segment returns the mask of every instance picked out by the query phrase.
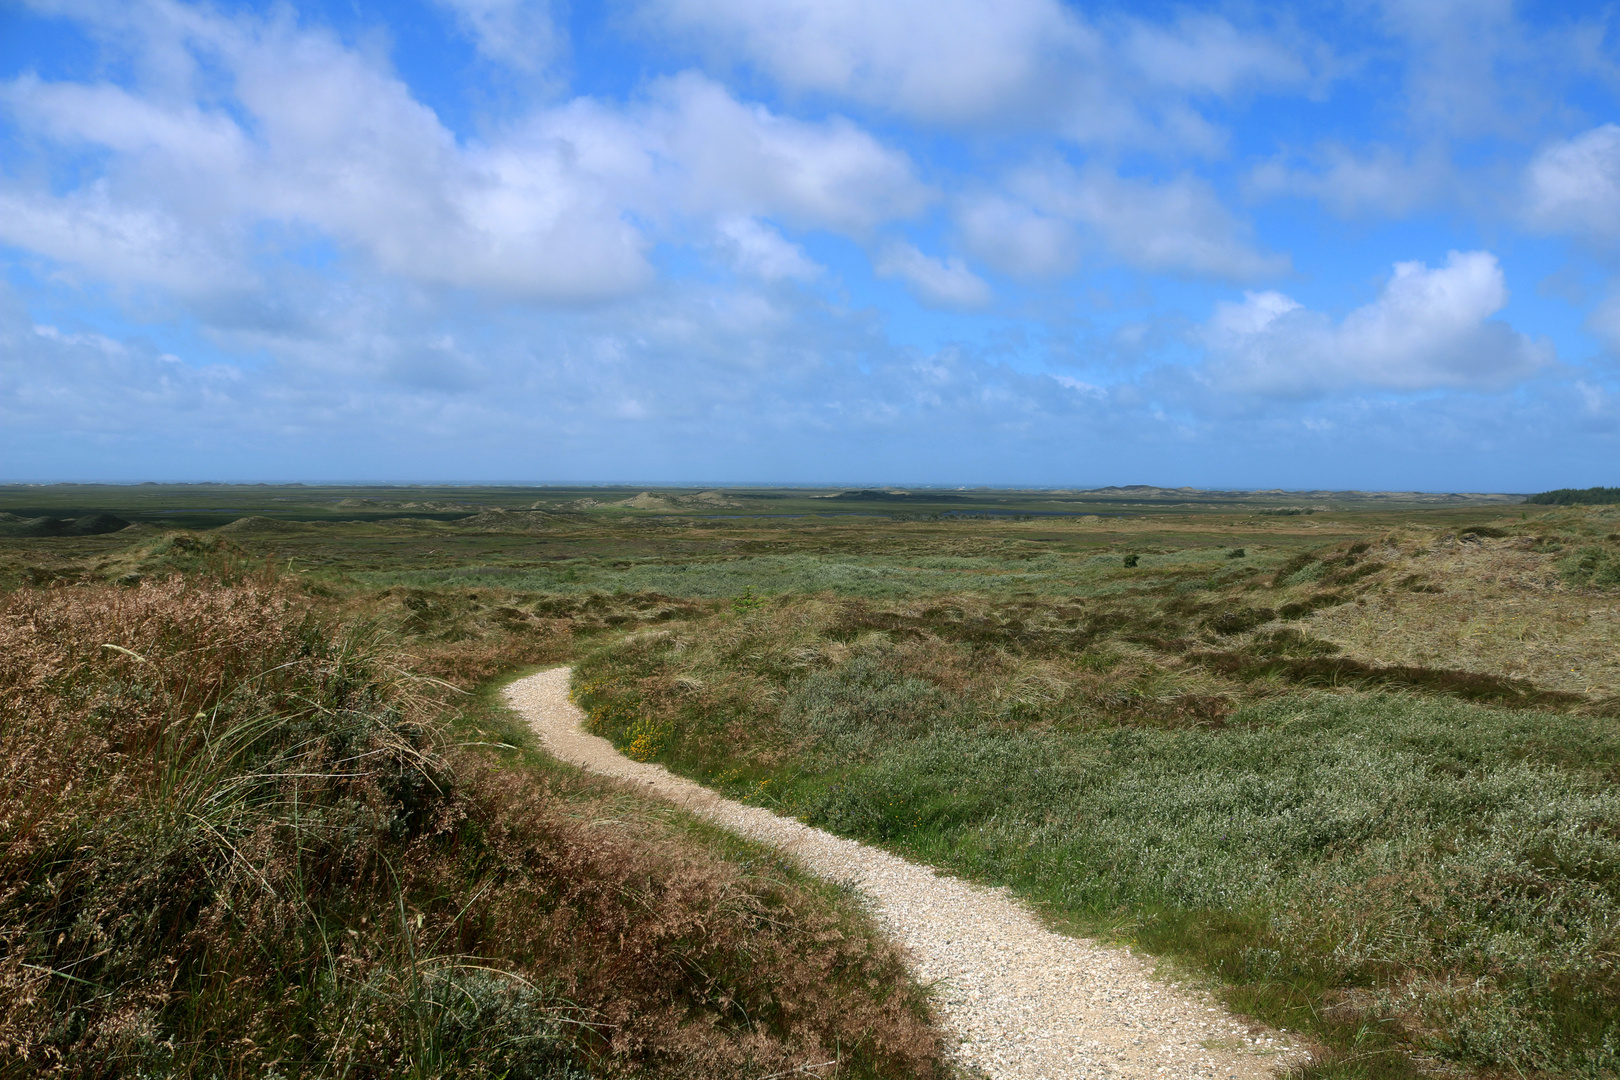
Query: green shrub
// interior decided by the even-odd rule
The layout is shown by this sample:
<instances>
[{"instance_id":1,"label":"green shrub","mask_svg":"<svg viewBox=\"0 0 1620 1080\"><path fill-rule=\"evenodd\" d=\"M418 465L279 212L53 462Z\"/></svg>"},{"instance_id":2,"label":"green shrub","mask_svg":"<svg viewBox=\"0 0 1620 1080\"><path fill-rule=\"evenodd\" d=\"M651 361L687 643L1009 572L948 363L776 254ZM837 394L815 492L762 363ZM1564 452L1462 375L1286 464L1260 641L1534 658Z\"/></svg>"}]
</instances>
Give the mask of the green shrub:
<instances>
[{"instance_id":1,"label":"green shrub","mask_svg":"<svg viewBox=\"0 0 1620 1080\"><path fill-rule=\"evenodd\" d=\"M1275 589L1317 580L1322 577L1326 570L1319 557L1312 553L1302 553L1291 558L1274 571L1270 583Z\"/></svg>"},{"instance_id":2,"label":"green shrub","mask_svg":"<svg viewBox=\"0 0 1620 1080\"><path fill-rule=\"evenodd\" d=\"M1529 496L1524 501L1529 504L1542 505L1588 505L1620 503L1620 488L1612 487L1594 487L1586 489L1559 489Z\"/></svg>"},{"instance_id":3,"label":"green shrub","mask_svg":"<svg viewBox=\"0 0 1620 1080\"><path fill-rule=\"evenodd\" d=\"M787 696L780 713L780 723L789 733L801 737L826 759L845 762L867 760L884 742L918 736L939 720L946 706L944 695L930 683L897 675L870 657L859 657L839 667L808 676Z\"/></svg>"},{"instance_id":4,"label":"green shrub","mask_svg":"<svg viewBox=\"0 0 1620 1080\"><path fill-rule=\"evenodd\" d=\"M1598 546L1583 546L1559 562L1559 568L1562 578L1573 586L1587 588L1611 588L1620 587L1620 550Z\"/></svg>"}]
</instances>

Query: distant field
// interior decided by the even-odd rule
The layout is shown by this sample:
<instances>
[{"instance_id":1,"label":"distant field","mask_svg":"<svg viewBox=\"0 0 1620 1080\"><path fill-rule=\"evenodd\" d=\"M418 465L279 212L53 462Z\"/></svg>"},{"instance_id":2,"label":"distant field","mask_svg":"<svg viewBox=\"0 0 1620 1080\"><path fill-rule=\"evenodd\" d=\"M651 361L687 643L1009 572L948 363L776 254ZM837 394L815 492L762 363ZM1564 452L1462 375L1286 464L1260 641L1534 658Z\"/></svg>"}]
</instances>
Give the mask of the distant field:
<instances>
[{"instance_id":1,"label":"distant field","mask_svg":"<svg viewBox=\"0 0 1620 1080\"><path fill-rule=\"evenodd\" d=\"M730 791L1023 893L1062 925L1133 941L1219 984L1233 1006L1322 1041L1315 1077L1530 1074L1605 1077L1620 1069L1620 801L1620 506L1525 505L1514 497L1115 490L1103 492L618 489L5 489L0 524L109 514L138 523L119 532L0 537L0 577L15 586L153 582L171 574L280 574L333 614L375 623L428 672L470 685L524 665L570 657L597 727L624 747Z\"/></svg>"},{"instance_id":2,"label":"distant field","mask_svg":"<svg viewBox=\"0 0 1620 1080\"><path fill-rule=\"evenodd\" d=\"M629 486L441 486L419 487L192 484L70 485L0 485L0 513L24 520L48 517L71 519L106 513L135 522L208 529L252 515L292 521L457 520L488 510L539 511L581 520L674 518L717 521L759 517L1079 516L1089 514L1151 514L1243 510L1312 514L1342 510L1504 506L1520 500L1514 495L1330 492L1223 492L1141 486L1087 490L800 488L649 489Z\"/></svg>"}]
</instances>

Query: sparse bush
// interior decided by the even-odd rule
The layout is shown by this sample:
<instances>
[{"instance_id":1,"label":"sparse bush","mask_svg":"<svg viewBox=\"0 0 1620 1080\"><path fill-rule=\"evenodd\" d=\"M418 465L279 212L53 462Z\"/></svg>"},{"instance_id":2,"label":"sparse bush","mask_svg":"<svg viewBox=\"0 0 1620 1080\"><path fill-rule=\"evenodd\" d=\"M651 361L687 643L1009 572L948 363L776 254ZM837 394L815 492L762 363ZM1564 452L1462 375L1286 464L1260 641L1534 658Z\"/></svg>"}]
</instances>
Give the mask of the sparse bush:
<instances>
[{"instance_id":1,"label":"sparse bush","mask_svg":"<svg viewBox=\"0 0 1620 1080\"><path fill-rule=\"evenodd\" d=\"M1576 587L1605 589L1620 587L1620 550L1592 545L1579 548L1559 563L1560 574L1565 581Z\"/></svg>"},{"instance_id":2,"label":"sparse bush","mask_svg":"<svg viewBox=\"0 0 1620 1080\"><path fill-rule=\"evenodd\" d=\"M881 743L894 739L915 737L937 722L946 706L943 694L931 683L897 674L871 657L862 656L839 667L810 675L789 694L781 710L780 723L789 732L798 735L819 754L840 762L867 760Z\"/></svg>"},{"instance_id":3,"label":"sparse bush","mask_svg":"<svg viewBox=\"0 0 1620 1080\"><path fill-rule=\"evenodd\" d=\"M1225 609L1205 620L1204 626L1218 635L1226 636L1243 633L1272 620L1276 617L1276 612L1270 608L1257 608L1245 607Z\"/></svg>"},{"instance_id":4,"label":"sparse bush","mask_svg":"<svg viewBox=\"0 0 1620 1080\"><path fill-rule=\"evenodd\" d=\"M1314 553L1306 552L1293 556L1273 572L1271 582L1273 589L1317 579L1322 575L1324 569L1318 556Z\"/></svg>"}]
</instances>

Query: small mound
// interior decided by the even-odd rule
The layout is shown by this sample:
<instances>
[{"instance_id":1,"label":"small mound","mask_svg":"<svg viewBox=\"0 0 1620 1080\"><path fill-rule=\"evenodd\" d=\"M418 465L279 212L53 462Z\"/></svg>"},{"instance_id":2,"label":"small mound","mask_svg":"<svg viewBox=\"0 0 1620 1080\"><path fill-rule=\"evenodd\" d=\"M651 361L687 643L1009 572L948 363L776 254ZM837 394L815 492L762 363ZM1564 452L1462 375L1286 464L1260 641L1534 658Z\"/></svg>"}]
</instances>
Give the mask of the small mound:
<instances>
[{"instance_id":1,"label":"small mound","mask_svg":"<svg viewBox=\"0 0 1620 1080\"><path fill-rule=\"evenodd\" d=\"M666 510L672 508L672 503L666 498L653 495L648 492L643 492L634 497L619 501L616 505L639 509L656 510Z\"/></svg>"},{"instance_id":2,"label":"small mound","mask_svg":"<svg viewBox=\"0 0 1620 1080\"><path fill-rule=\"evenodd\" d=\"M220 533L285 533L303 530L304 523L274 519L260 515L253 515L237 519L214 530Z\"/></svg>"},{"instance_id":3,"label":"small mound","mask_svg":"<svg viewBox=\"0 0 1620 1080\"><path fill-rule=\"evenodd\" d=\"M457 519L450 523L456 528L490 532L526 532L545 527L549 522L548 516L538 511L510 511L500 508L490 508L468 517Z\"/></svg>"},{"instance_id":4,"label":"small mound","mask_svg":"<svg viewBox=\"0 0 1620 1080\"><path fill-rule=\"evenodd\" d=\"M33 537L84 536L118 532L129 526L130 522L107 513L101 513L68 519L45 516L24 520L8 515L9 520L0 521L0 535Z\"/></svg>"},{"instance_id":5,"label":"small mound","mask_svg":"<svg viewBox=\"0 0 1620 1080\"><path fill-rule=\"evenodd\" d=\"M674 501L682 505L710 507L733 507L743 504L726 496L723 492L716 490L711 490L691 495L677 497Z\"/></svg>"}]
</instances>

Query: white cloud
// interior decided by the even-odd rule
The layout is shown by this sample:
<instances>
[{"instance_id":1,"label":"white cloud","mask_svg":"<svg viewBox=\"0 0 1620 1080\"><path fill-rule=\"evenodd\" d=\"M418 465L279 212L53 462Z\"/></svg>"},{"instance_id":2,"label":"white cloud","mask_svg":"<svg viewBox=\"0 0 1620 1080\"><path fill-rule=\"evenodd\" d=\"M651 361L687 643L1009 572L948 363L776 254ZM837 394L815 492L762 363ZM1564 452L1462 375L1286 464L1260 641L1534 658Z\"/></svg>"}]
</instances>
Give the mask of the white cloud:
<instances>
[{"instance_id":1,"label":"white cloud","mask_svg":"<svg viewBox=\"0 0 1620 1080\"><path fill-rule=\"evenodd\" d=\"M694 208L777 216L800 226L861 234L887 221L915 214L930 202L932 195L915 177L908 157L887 147L849 121L836 117L817 124L777 115L762 106L738 102L723 86L703 76L690 73L661 82L654 90L655 105L639 119L647 138L671 168L656 179L674 188L675 198Z\"/></svg>"},{"instance_id":2,"label":"white cloud","mask_svg":"<svg viewBox=\"0 0 1620 1080\"><path fill-rule=\"evenodd\" d=\"M998 194L987 194L962 199L956 207L955 220L968 250L978 258L999 270L1019 277L1046 277L1059 275L1072 269L1078 258L1079 239L1071 222L1038 212L1023 202Z\"/></svg>"},{"instance_id":3,"label":"white cloud","mask_svg":"<svg viewBox=\"0 0 1620 1080\"><path fill-rule=\"evenodd\" d=\"M1285 272L1290 264L1286 256L1264 253L1254 248L1248 226L1230 213L1205 181L1185 175L1161 182L1123 178L1099 168L1079 172L1062 164L1026 170L1010 179L1009 187L1045 214L1085 226L1121 260L1140 269L1247 281Z\"/></svg>"},{"instance_id":4,"label":"white cloud","mask_svg":"<svg viewBox=\"0 0 1620 1080\"><path fill-rule=\"evenodd\" d=\"M742 63L763 71L790 92L826 94L922 120L949 124L1015 121L1049 127L1074 139L1176 144L1203 154L1218 147L1223 137L1184 100L1189 96L1222 96L1257 87L1295 85L1312 77L1299 45L1264 32L1241 29L1218 15L1185 15L1169 26L1134 19L1094 24L1059 0L888 0L880 5L851 0L643 0L643 18L658 31L687 35L718 64Z\"/></svg>"},{"instance_id":5,"label":"white cloud","mask_svg":"<svg viewBox=\"0 0 1620 1080\"><path fill-rule=\"evenodd\" d=\"M105 154L104 174L66 192L18 179L0 182L0 239L112 280L171 288L192 295L250 287L262 224L276 224L335 244L411 281L543 302L589 300L639 290L654 278L645 253L652 243L742 217L771 216L793 225L864 236L888 220L913 214L933 197L915 178L910 161L846 120L800 122L736 100L720 85L694 74L660 81L642 101L619 107L586 98L539 110L482 142L462 143L389 71L328 35L292 24L196 16L168 45L204 56L228 72L235 98L208 107L161 89L17 79L0 87L0 104L32 137L70 150L92 147ZM166 13L178 5L151 0L152 8Z\"/></svg>"},{"instance_id":6,"label":"white cloud","mask_svg":"<svg viewBox=\"0 0 1620 1080\"><path fill-rule=\"evenodd\" d=\"M1304 85L1313 77L1300 45L1270 36L1244 32L1222 16L1203 12L1183 12L1174 24L1161 25L1139 20L1128 21L1119 46L1134 68L1144 74L1151 84L1193 92L1225 96L1247 88L1269 85Z\"/></svg>"},{"instance_id":7,"label":"white cloud","mask_svg":"<svg viewBox=\"0 0 1620 1080\"><path fill-rule=\"evenodd\" d=\"M787 279L810 280L821 274L822 268L807 257L800 248L784 239L779 232L754 218L740 216L726 218L717 223L718 242L734 269L771 282Z\"/></svg>"},{"instance_id":8,"label":"white cloud","mask_svg":"<svg viewBox=\"0 0 1620 1080\"><path fill-rule=\"evenodd\" d=\"M1532 160L1527 172L1528 217L1533 226L1552 231L1569 231L1578 236L1610 239L1620 236L1620 125L1605 124L1573 138L1546 147Z\"/></svg>"},{"instance_id":9,"label":"white cloud","mask_svg":"<svg viewBox=\"0 0 1620 1080\"><path fill-rule=\"evenodd\" d=\"M436 0L441 6L453 12L458 22L475 43L481 55L525 73L538 73L556 60L566 47L566 36L557 25L548 0Z\"/></svg>"},{"instance_id":10,"label":"white cloud","mask_svg":"<svg viewBox=\"0 0 1620 1080\"><path fill-rule=\"evenodd\" d=\"M1585 322L1586 329L1595 334L1612 354L1620 356L1620 282L1611 282L1605 296L1589 313Z\"/></svg>"},{"instance_id":11,"label":"white cloud","mask_svg":"<svg viewBox=\"0 0 1620 1080\"><path fill-rule=\"evenodd\" d=\"M1056 0L895 0L880 4L838 0L659 0L644 5L649 17L666 27L701 34L709 45L760 66L790 90L827 92L932 120L977 120L1026 101L1033 88L1055 77L1062 56L1096 56L1103 46L1096 34Z\"/></svg>"},{"instance_id":12,"label":"white cloud","mask_svg":"<svg viewBox=\"0 0 1620 1080\"><path fill-rule=\"evenodd\" d=\"M878 277L899 278L905 281L915 296L926 305L943 308L975 308L984 306L992 300L992 292L988 284L969 270L960 258L952 257L942 260L928 256L909 243L897 241L887 246L874 264Z\"/></svg>"},{"instance_id":13,"label":"white cloud","mask_svg":"<svg viewBox=\"0 0 1620 1080\"><path fill-rule=\"evenodd\" d=\"M1546 42L1543 32L1516 19L1514 0L1383 0L1377 6L1383 28L1405 45L1406 109L1419 126L1456 135L1471 135L1508 130L1526 113L1526 106L1539 91L1539 80L1523 67Z\"/></svg>"},{"instance_id":14,"label":"white cloud","mask_svg":"<svg viewBox=\"0 0 1620 1080\"><path fill-rule=\"evenodd\" d=\"M1255 167L1248 183L1256 195L1318 199L1340 216L1353 217L1369 214L1401 217L1436 200L1452 180L1451 163L1443 150L1433 146L1412 154L1382 144L1359 154L1344 145L1329 143L1307 156L1304 167L1291 164L1287 155L1280 155Z\"/></svg>"},{"instance_id":15,"label":"white cloud","mask_svg":"<svg viewBox=\"0 0 1620 1080\"><path fill-rule=\"evenodd\" d=\"M1306 396L1356 386L1402 391L1442 388L1499 388L1530 375L1555 359L1550 344L1529 339L1506 323L1489 319L1508 302L1505 280L1494 254L1451 252L1444 267L1431 269L1421 262L1396 263L1393 276L1375 301L1351 312L1338 324L1277 292L1248 293L1242 303L1221 302L1204 330L1214 381L1225 388L1280 396Z\"/></svg>"},{"instance_id":16,"label":"white cloud","mask_svg":"<svg viewBox=\"0 0 1620 1080\"><path fill-rule=\"evenodd\" d=\"M17 121L38 136L70 148L86 144L111 151L102 177L61 194L15 182L0 191L0 198L28 212L0 220L0 237L110 278L180 285L184 278L234 289L248 272L246 239L259 221L309 228L368 255L381 269L429 283L490 289L513 295L558 299L592 297L636 287L651 277L642 252L647 242L625 219L586 148L560 140L527 148L519 169L504 171L513 161L488 148L463 148L399 80L323 34L260 23L249 33L224 22L211 24L206 51L230 69L243 126L225 107L172 106L137 90L20 79L4 87L4 102ZM238 261L236 273L221 273L219 263L230 257Z\"/></svg>"},{"instance_id":17,"label":"white cloud","mask_svg":"<svg viewBox=\"0 0 1620 1080\"><path fill-rule=\"evenodd\" d=\"M228 427L243 384L238 370L224 365L196 369L148 346L132 345L98 333L64 332L54 326L31 324L5 297L0 297L0 426L17 435L66 434L105 447L153 430L153 415L162 415L174 428L217 429Z\"/></svg>"}]
</instances>

